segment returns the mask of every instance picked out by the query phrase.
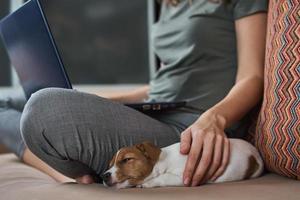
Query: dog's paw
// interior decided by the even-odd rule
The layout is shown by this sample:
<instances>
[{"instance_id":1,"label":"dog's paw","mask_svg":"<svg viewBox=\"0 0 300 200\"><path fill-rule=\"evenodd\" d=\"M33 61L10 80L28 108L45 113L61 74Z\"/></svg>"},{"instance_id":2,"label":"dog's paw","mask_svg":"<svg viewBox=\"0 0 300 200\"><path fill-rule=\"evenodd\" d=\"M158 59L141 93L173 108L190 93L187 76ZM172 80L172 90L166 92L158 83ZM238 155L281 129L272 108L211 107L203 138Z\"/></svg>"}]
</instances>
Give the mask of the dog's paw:
<instances>
[{"instance_id":1,"label":"dog's paw","mask_svg":"<svg viewBox=\"0 0 300 200\"><path fill-rule=\"evenodd\" d=\"M141 188L153 188L154 186L150 183L143 183L142 185L141 183Z\"/></svg>"},{"instance_id":2,"label":"dog's paw","mask_svg":"<svg viewBox=\"0 0 300 200\"><path fill-rule=\"evenodd\" d=\"M142 183L144 184L137 185L136 188L151 188L152 186L151 185L147 183Z\"/></svg>"}]
</instances>

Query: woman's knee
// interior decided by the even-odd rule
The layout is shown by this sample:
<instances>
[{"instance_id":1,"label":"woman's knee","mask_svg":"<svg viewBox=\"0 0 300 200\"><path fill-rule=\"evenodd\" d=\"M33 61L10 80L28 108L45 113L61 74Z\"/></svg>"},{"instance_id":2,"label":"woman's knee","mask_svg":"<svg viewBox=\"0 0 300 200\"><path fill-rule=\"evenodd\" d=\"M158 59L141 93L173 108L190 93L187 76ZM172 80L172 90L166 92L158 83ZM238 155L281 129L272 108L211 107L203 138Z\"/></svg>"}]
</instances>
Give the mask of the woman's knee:
<instances>
[{"instance_id":1,"label":"woman's knee","mask_svg":"<svg viewBox=\"0 0 300 200\"><path fill-rule=\"evenodd\" d=\"M28 101L25 106L28 109L33 109L37 110L41 112L44 110L48 112L49 111L51 111L51 106L55 105L59 105L58 102L61 101L68 96L70 96L70 93L74 93L77 92L69 89L55 88L46 88L33 93Z\"/></svg>"},{"instance_id":2,"label":"woman's knee","mask_svg":"<svg viewBox=\"0 0 300 200\"><path fill-rule=\"evenodd\" d=\"M88 137L91 134L86 134L88 130L85 123L90 120L81 120L85 118L80 115L78 116L79 111L83 109L80 105L84 104L81 100L87 96L86 94L70 90L58 89L45 89L34 94L29 100L24 109L21 119L21 131L25 142L30 150L37 156L53 168L66 175L73 178L86 174L93 174L94 172L90 167L83 163L89 157L88 150L83 152L79 150L84 148L79 144L83 143L86 144L86 140L93 141Z\"/></svg>"},{"instance_id":3,"label":"woman's knee","mask_svg":"<svg viewBox=\"0 0 300 200\"><path fill-rule=\"evenodd\" d=\"M43 142L39 140L42 139L41 135L43 131L46 122L46 118L49 117L54 110L54 106L55 102L59 101L59 98L62 94L64 92L63 89L52 88L48 88L39 91L33 94L26 104L23 111L20 124L21 132L23 138L29 149L32 145Z\"/></svg>"}]
</instances>

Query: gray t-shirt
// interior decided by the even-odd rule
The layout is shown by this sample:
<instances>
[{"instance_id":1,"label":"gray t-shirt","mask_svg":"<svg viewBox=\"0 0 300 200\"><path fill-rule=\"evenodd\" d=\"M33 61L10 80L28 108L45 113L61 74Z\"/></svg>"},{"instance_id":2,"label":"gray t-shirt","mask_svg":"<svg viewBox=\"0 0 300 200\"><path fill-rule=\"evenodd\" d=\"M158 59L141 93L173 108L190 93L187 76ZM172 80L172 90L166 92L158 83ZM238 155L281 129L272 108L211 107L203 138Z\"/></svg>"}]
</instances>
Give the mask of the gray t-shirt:
<instances>
[{"instance_id":1,"label":"gray t-shirt","mask_svg":"<svg viewBox=\"0 0 300 200\"><path fill-rule=\"evenodd\" d=\"M156 54L162 63L162 67L159 69L150 83L149 101L176 101L187 100L190 106L203 111L207 110L225 97L234 85L237 69L237 55L235 25L235 20L259 12L267 12L268 0L233 0L227 5L219 3L215 0L193 0L191 6L188 0L182 0L176 7L162 3L159 21L152 27L153 49Z\"/></svg>"}]
</instances>

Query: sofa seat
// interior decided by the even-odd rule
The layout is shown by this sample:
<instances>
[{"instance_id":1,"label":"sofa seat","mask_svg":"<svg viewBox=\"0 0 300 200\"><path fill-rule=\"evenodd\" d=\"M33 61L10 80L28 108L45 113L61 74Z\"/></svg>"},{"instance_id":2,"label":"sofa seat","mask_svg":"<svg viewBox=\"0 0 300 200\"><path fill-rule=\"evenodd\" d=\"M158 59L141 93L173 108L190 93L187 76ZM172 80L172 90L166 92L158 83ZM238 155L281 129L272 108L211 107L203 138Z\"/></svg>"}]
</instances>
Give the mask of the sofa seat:
<instances>
[{"instance_id":1,"label":"sofa seat","mask_svg":"<svg viewBox=\"0 0 300 200\"><path fill-rule=\"evenodd\" d=\"M213 200L230 200L234 199L247 200L300 200L300 181L293 180L273 174L267 174L260 178L238 182L206 185L199 187L190 188L180 187L155 188L147 189L138 189L138 188L118 190L110 189L106 188L99 184L87 185L81 185L74 183L58 184L49 177L41 172L22 163L12 154L4 154L0 156L0 200L52 200L56 199L63 200L97 200L101 199L112 200L116 199L125 200L147 200L153 199L157 200L161 199L168 200L182 199Z\"/></svg>"}]
</instances>

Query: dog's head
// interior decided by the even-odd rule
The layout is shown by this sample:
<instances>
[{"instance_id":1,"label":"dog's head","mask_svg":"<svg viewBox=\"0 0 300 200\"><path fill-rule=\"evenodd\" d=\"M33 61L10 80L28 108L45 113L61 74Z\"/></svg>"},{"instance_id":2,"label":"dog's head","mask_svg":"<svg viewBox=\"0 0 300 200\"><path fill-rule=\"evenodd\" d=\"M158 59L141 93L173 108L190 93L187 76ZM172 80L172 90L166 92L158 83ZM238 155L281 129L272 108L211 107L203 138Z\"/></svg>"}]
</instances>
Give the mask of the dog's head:
<instances>
[{"instance_id":1,"label":"dog's head","mask_svg":"<svg viewBox=\"0 0 300 200\"><path fill-rule=\"evenodd\" d=\"M159 148L148 142L143 142L145 143L135 145L131 147L126 147L119 150L113 157L109 165L109 169L102 176L104 185L109 187L122 188L134 187L138 185L143 183L144 179L149 176L152 171L154 166L158 160L161 152L160 148Z\"/></svg>"}]
</instances>

